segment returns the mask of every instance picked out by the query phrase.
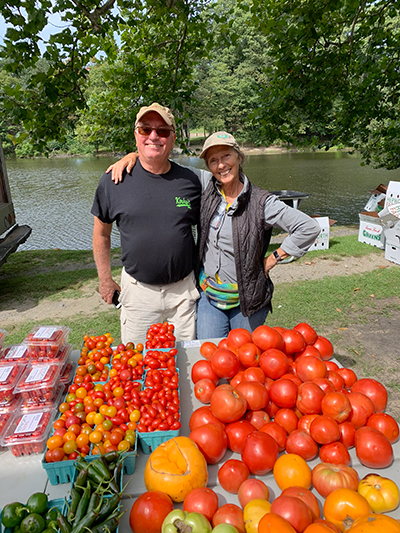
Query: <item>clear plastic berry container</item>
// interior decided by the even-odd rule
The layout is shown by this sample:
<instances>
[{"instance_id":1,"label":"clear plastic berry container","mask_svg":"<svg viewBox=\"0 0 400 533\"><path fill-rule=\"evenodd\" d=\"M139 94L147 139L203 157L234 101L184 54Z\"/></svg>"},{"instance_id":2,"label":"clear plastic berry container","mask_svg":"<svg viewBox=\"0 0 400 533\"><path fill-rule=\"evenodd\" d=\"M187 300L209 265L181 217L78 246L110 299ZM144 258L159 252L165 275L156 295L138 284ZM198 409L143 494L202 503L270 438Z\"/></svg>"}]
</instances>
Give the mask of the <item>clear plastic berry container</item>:
<instances>
[{"instance_id":1,"label":"clear plastic berry container","mask_svg":"<svg viewBox=\"0 0 400 533\"><path fill-rule=\"evenodd\" d=\"M15 388L17 385L24 370L24 368L22 365L18 365L11 363L6 363L2 362L0 365L0 402L7 402L13 399L15 394Z\"/></svg>"},{"instance_id":2,"label":"clear plastic berry container","mask_svg":"<svg viewBox=\"0 0 400 533\"><path fill-rule=\"evenodd\" d=\"M62 326L37 326L33 328L23 341L23 343L29 347L29 355L31 359L37 359L39 360L55 358L59 349L67 343L68 337L70 330L68 327Z\"/></svg>"},{"instance_id":3,"label":"clear plastic berry container","mask_svg":"<svg viewBox=\"0 0 400 533\"><path fill-rule=\"evenodd\" d=\"M16 395L11 399L7 401L1 401L0 404L0 415L3 414L7 414L14 413L18 408L21 402L21 398L20 395Z\"/></svg>"},{"instance_id":4,"label":"clear plastic berry container","mask_svg":"<svg viewBox=\"0 0 400 533\"><path fill-rule=\"evenodd\" d=\"M12 414L7 412L8 413L1 413L0 416L0 440L4 435L4 433L7 425L11 418ZM6 451L6 447L5 449L0 443L0 452Z\"/></svg>"},{"instance_id":5,"label":"clear plastic berry container","mask_svg":"<svg viewBox=\"0 0 400 533\"><path fill-rule=\"evenodd\" d=\"M28 346L21 344L17 345L8 345L4 346L3 350L0 354L0 362L17 363L23 365L27 364L30 362Z\"/></svg>"},{"instance_id":6,"label":"clear plastic berry container","mask_svg":"<svg viewBox=\"0 0 400 533\"><path fill-rule=\"evenodd\" d=\"M0 329L0 353L2 349L4 344L4 340L5 336L9 333L6 330L2 329Z\"/></svg>"},{"instance_id":7,"label":"clear plastic berry container","mask_svg":"<svg viewBox=\"0 0 400 533\"><path fill-rule=\"evenodd\" d=\"M53 397L51 398L35 399L20 399L19 410L24 413L27 413L39 410L43 410L44 407L47 410L54 410L58 413L58 407L64 394L64 386L60 385L54 389Z\"/></svg>"},{"instance_id":8,"label":"clear plastic berry container","mask_svg":"<svg viewBox=\"0 0 400 533\"><path fill-rule=\"evenodd\" d=\"M67 360L61 372L59 381L60 385L63 385L67 389L72 382L74 377L77 364L70 360Z\"/></svg>"},{"instance_id":9,"label":"clear plastic berry container","mask_svg":"<svg viewBox=\"0 0 400 533\"><path fill-rule=\"evenodd\" d=\"M17 386L14 391L15 394L19 393L24 400L29 400L37 401L48 400L52 398L54 394L54 390L58 385L58 381L62 368L60 364L37 363L27 367L24 371Z\"/></svg>"},{"instance_id":10,"label":"clear plastic berry container","mask_svg":"<svg viewBox=\"0 0 400 533\"><path fill-rule=\"evenodd\" d=\"M0 438L0 445L9 448L14 456L18 457L22 455L29 455L43 452L46 447L46 442L52 428L52 424L57 414L55 410L43 410L30 413L24 413L17 411L12 417L5 428L3 437Z\"/></svg>"},{"instance_id":11,"label":"clear plastic berry container","mask_svg":"<svg viewBox=\"0 0 400 533\"><path fill-rule=\"evenodd\" d=\"M31 364L54 363L61 365L63 368L72 351L72 344L64 344L55 354L52 352L48 352L48 354L44 354L40 355L36 358L31 358L30 361Z\"/></svg>"}]
</instances>

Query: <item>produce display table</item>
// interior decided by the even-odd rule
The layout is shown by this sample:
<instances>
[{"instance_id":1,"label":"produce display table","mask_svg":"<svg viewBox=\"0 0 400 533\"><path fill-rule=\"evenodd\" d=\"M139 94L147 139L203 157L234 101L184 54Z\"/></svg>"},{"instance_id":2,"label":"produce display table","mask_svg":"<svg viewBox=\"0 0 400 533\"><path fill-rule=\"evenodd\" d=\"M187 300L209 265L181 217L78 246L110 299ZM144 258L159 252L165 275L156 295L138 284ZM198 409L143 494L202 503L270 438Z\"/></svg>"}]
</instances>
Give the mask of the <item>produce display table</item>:
<instances>
[{"instance_id":1,"label":"produce display table","mask_svg":"<svg viewBox=\"0 0 400 533\"><path fill-rule=\"evenodd\" d=\"M0 508L9 503L16 501L25 502L31 494L35 492L44 491L49 495L49 499L63 498L67 495L70 488L70 484L51 485L41 464L42 454L16 458L7 450L0 455ZM190 433L188 423L192 412L202 405L195 397L193 391L193 386L190 379L192 365L201 358L199 347L203 341L193 341L184 343L178 343L178 364L180 372L180 388L182 427L180 434L186 436ZM129 532L129 511L135 499L146 490L144 483L144 470L149 455L145 455L139 444L134 475L124 475L123 486L129 481L122 502L123 509L128 511L121 519L120 532ZM208 467L209 475L208 486L218 494L220 506L226 503L238 503L237 496L224 491L218 483L217 475L220 464L233 457L240 460L240 455L228 451L225 456L219 464ZM385 476L400 484L400 440L393 445L395 460L389 468L375 470L378 474ZM264 476L257 476L265 482L270 491L270 502L282 492L275 483L272 472ZM349 451L352 459L352 466L358 471L360 478L373 471L361 465L357 458L354 448ZM394 518L400 519L400 507L388 514ZM308 463L311 468L320 462L318 458ZM73 359L77 360L79 352L75 351L71 353ZM320 502L322 510L323 499L313 490ZM219 339L208 339L217 343Z\"/></svg>"}]
</instances>

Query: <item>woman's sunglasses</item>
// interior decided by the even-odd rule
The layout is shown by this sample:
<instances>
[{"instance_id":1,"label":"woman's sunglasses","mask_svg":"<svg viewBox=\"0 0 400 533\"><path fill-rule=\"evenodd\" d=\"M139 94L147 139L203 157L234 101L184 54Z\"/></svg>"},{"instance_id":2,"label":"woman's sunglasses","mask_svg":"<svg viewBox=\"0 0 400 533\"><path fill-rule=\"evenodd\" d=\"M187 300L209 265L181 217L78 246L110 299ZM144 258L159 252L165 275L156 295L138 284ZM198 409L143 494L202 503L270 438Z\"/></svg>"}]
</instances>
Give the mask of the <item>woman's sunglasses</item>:
<instances>
[{"instance_id":1,"label":"woman's sunglasses","mask_svg":"<svg viewBox=\"0 0 400 533\"><path fill-rule=\"evenodd\" d=\"M174 130L165 127L161 127L155 128L148 126L142 126L138 125L136 128L139 134L145 136L150 136L150 135L153 130L156 131L158 137L163 138L168 138L170 135Z\"/></svg>"}]
</instances>

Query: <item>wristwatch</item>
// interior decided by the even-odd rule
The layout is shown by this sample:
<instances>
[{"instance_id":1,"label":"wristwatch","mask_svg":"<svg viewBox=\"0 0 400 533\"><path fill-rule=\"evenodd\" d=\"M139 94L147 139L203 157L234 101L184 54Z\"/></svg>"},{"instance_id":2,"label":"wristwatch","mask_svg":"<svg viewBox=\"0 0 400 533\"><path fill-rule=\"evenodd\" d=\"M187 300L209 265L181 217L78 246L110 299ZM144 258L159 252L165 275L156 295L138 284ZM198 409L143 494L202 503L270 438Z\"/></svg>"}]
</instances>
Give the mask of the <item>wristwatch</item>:
<instances>
[{"instance_id":1,"label":"wristwatch","mask_svg":"<svg viewBox=\"0 0 400 533\"><path fill-rule=\"evenodd\" d=\"M277 261L278 262L282 261L282 259L279 254L275 249L273 252L272 252L274 256Z\"/></svg>"}]
</instances>

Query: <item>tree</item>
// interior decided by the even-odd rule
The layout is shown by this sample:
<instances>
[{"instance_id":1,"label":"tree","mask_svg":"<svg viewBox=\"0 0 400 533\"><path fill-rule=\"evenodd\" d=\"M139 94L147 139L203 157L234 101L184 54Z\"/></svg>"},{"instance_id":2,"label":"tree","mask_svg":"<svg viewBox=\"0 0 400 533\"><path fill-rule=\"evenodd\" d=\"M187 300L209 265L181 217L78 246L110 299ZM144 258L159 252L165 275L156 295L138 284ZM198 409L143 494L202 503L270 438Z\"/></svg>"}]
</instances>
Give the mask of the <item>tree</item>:
<instances>
[{"instance_id":1,"label":"tree","mask_svg":"<svg viewBox=\"0 0 400 533\"><path fill-rule=\"evenodd\" d=\"M264 136L266 140L276 137L277 129L281 138L290 142L309 141L314 138L327 148L339 143L359 149L366 163L392 168L400 167L400 150L398 140L400 136L399 98L400 90L398 67L400 48L399 2L395 0L308 0L254 0L252 7L253 22L266 36L274 62L266 71L269 82L264 87L264 105L260 110L259 117L264 126Z\"/></svg>"},{"instance_id":2,"label":"tree","mask_svg":"<svg viewBox=\"0 0 400 533\"><path fill-rule=\"evenodd\" d=\"M197 125L210 133L219 129L224 129L234 134L239 140L260 143L260 131L257 123L252 120L262 102L259 87L267 83L264 71L270 62L266 38L252 25L247 1L240 5L232 0L224 0L217 3L214 7L219 19L213 23L212 31L215 35L215 45L211 59L206 57L201 63L198 69L199 86L195 94L195 100L191 108L191 116Z\"/></svg>"},{"instance_id":3,"label":"tree","mask_svg":"<svg viewBox=\"0 0 400 533\"><path fill-rule=\"evenodd\" d=\"M116 67L107 80L109 93L100 94L99 99L105 109L110 105L110 98L117 98L113 117L115 122L131 121L143 101L150 102L157 96L159 100L167 101L184 116L184 100L188 98L193 90L192 70L195 56L200 58L207 49L208 34L202 14L210 0L104 0L14 0L10 1L0 0L0 12L9 25L0 55L5 61L4 69L17 77L23 69L33 68L25 83L11 86L0 92L0 101L23 126L39 149L45 150L49 139L63 140L78 122L79 111L87 107L86 92L90 69L103 57L110 70L114 63ZM64 25L44 43L40 35L51 13L59 13ZM116 145L122 146L132 131L121 131L115 140ZM34 68L42 57L47 60L47 69L44 73Z\"/></svg>"}]
</instances>

